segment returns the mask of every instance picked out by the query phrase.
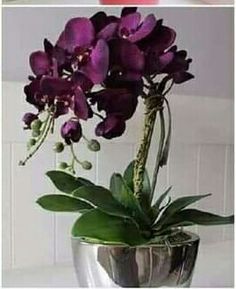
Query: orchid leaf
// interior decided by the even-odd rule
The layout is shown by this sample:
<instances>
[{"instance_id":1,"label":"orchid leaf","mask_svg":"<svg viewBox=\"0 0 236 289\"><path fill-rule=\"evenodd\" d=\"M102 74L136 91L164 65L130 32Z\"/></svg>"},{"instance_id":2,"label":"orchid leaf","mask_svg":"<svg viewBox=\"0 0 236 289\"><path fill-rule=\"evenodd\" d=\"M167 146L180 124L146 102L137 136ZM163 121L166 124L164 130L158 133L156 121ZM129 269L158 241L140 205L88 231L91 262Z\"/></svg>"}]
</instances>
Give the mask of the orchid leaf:
<instances>
[{"instance_id":1,"label":"orchid leaf","mask_svg":"<svg viewBox=\"0 0 236 289\"><path fill-rule=\"evenodd\" d=\"M157 200L153 206L153 208L156 208L154 209L159 210L162 203L169 193L172 188L172 186L170 186Z\"/></svg>"},{"instance_id":2,"label":"orchid leaf","mask_svg":"<svg viewBox=\"0 0 236 289\"><path fill-rule=\"evenodd\" d=\"M107 214L124 218L132 218L132 217L128 210L114 198L111 192L105 188L100 186L84 186L77 189L73 192L73 196L81 200L90 204L94 207L97 208Z\"/></svg>"},{"instance_id":3,"label":"orchid leaf","mask_svg":"<svg viewBox=\"0 0 236 289\"><path fill-rule=\"evenodd\" d=\"M155 227L161 227L168 222L171 217L186 207L202 199L203 198L210 196L212 194L204 194L206 195L188 196L179 198L174 201L166 208L162 214L162 215L158 222L157 222Z\"/></svg>"},{"instance_id":4,"label":"orchid leaf","mask_svg":"<svg viewBox=\"0 0 236 289\"><path fill-rule=\"evenodd\" d=\"M172 117L170 107L168 102L166 98L165 100L166 104L167 104L167 108L169 117L169 120L168 131L165 143L163 150L162 155L160 162L160 166L162 167L166 165L168 160L170 148L171 140L172 124Z\"/></svg>"},{"instance_id":5,"label":"orchid leaf","mask_svg":"<svg viewBox=\"0 0 236 289\"><path fill-rule=\"evenodd\" d=\"M195 209L186 209L179 212L178 212L174 215L168 221L167 226L183 226L196 225L194 224L201 225L216 225L233 224L234 222L234 217L233 215L229 216L221 216L207 212L202 211Z\"/></svg>"},{"instance_id":6,"label":"orchid leaf","mask_svg":"<svg viewBox=\"0 0 236 289\"><path fill-rule=\"evenodd\" d=\"M115 198L127 209L134 218L138 222L142 224L149 224L149 220L148 218L143 211L138 200L134 195L131 189L126 183L122 176L119 174L113 174L111 178L110 185L110 189L114 197Z\"/></svg>"},{"instance_id":7,"label":"orchid leaf","mask_svg":"<svg viewBox=\"0 0 236 289\"><path fill-rule=\"evenodd\" d=\"M64 193L70 194L76 189L82 186L87 185L93 185L93 183L86 179L79 177L75 177L72 175L62 171L58 171L54 170L55 171L48 171L46 174L50 179L58 190Z\"/></svg>"},{"instance_id":8,"label":"orchid leaf","mask_svg":"<svg viewBox=\"0 0 236 289\"><path fill-rule=\"evenodd\" d=\"M94 209L82 215L75 223L72 229L72 235L75 237L90 238L111 243L121 244L136 245L140 245L146 241L142 236L136 224L129 219L124 219L116 216L112 216L107 214L103 212L98 209Z\"/></svg>"},{"instance_id":9,"label":"orchid leaf","mask_svg":"<svg viewBox=\"0 0 236 289\"><path fill-rule=\"evenodd\" d=\"M43 208L50 211L59 212L78 212L83 213L88 210L92 209L92 206L87 203L80 200L76 198L71 197L71 196L55 194L50 194L52 195L46 195L39 198L36 202Z\"/></svg>"}]
</instances>

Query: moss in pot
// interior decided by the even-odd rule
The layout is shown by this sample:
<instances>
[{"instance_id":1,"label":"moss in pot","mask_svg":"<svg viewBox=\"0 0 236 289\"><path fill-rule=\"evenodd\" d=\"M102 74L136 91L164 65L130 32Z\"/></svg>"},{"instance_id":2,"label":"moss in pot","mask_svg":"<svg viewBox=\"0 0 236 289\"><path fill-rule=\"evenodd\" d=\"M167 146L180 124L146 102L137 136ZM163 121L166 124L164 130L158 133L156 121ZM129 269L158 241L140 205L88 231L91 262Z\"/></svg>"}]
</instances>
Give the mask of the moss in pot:
<instances>
[{"instance_id":1,"label":"moss in pot","mask_svg":"<svg viewBox=\"0 0 236 289\"><path fill-rule=\"evenodd\" d=\"M213 225L232 224L234 220L233 216L220 216L188 207L211 195L207 194L182 197L172 201L170 196L171 186L154 201L154 196L159 170L167 164L171 139L172 123L171 110L167 96L174 85L180 85L195 78L188 70L192 61L184 50L179 50L175 44L176 32L171 28L163 25L163 21L150 14L143 19L135 7L123 8L120 17L98 12L90 18L78 17L67 22L55 45L44 39L44 51L35 51L30 56L30 65L34 76L29 77L30 83L25 86L26 100L36 108L36 113L30 112L23 116L25 127L32 135L27 145L29 152L26 158L19 165L25 165L41 147L49 135L55 131L55 125L59 118L69 117L60 128L61 140L55 144L54 151L59 154L68 149L71 153L71 162L60 162L58 169L47 172L47 175L61 193L45 195L36 201L44 209L55 212L71 212L79 215L72 229L72 243L76 270L80 287L134 287L189 286L197 254L199 238L193 234L183 231L184 227L195 225ZM115 173L111 176L110 187L106 188L80 177L76 170L78 166L86 170L92 169L92 162L79 159L76 145L83 139L91 152L99 152L100 144L97 139L89 139L85 134L82 123L96 117L99 121L95 128L95 135L110 140L124 134L127 122L135 113L139 101L143 101L145 105L143 134L136 157L129 165L122 174ZM151 180L146 170L146 166L156 121L160 121L160 135L154 171Z\"/></svg>"}]
</instances>

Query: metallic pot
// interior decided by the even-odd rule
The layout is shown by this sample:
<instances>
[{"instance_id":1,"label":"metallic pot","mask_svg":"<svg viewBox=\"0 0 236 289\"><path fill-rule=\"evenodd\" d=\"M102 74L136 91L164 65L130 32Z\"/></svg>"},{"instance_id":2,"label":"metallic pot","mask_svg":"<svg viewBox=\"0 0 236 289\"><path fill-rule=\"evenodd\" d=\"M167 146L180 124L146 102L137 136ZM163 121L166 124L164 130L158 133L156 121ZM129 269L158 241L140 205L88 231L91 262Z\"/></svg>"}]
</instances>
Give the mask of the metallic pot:
<instances>
[{"instance_id":1,"label":"metallic pot","mask_svg":"<svg viewBox=\"0 0 236 289\"><path fill-rule=\"evenodd\" d=\"M175 237L170 238L163 243L160 243L135 247L107 245L87 243L78 238L72 238L72 246L74 263L79 287L190 287L191 282L199 245L199 237L193 233L180 231Z\"/></svg>"}]
</instances>

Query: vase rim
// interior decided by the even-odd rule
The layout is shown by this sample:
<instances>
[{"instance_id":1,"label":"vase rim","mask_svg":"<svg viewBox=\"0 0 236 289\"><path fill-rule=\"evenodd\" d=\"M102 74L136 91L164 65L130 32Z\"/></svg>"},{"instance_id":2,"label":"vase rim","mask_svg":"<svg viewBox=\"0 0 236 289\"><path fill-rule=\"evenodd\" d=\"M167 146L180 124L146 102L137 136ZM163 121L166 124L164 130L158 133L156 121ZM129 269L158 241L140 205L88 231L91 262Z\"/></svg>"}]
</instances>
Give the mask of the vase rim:
<instances>
[{"instance_id":1,"label":"vase rim","mask_svg":"<svg viewBox=\"0 0 236 289\"><path fill-rule=\"evenodd\" d=\"M162 244L154 243L139 245L135 245L131 246L123 244L118 244L120 243L114 244L107 244L91 242L88 242L84 240L80 237L77 237L71 236L72 241L78 241L81 245L88 246L92 246L107 247L112 248L112 247L116 248L117 247L124 248L128 247L133 248L141 248L160 247L166 247L167 245L166 243ZM179 230L190 236L191 237L187 240L181 241L174 243L168 243L168 247L179 247L188 244L194 243L200 240L200 237L196 234L192 232L183 230L185 231Z\"/></svg>"}]
</instances>

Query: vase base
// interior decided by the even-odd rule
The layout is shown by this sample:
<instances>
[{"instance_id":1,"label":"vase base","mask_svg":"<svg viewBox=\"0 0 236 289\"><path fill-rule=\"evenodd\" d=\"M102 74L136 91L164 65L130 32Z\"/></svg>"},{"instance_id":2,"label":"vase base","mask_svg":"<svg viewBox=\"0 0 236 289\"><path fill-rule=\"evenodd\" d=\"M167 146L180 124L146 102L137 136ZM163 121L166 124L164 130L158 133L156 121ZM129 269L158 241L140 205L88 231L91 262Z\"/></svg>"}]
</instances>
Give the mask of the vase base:
<instances>
[{"instance_id":1,"label":"vase base","mask_svg":"<svg viewBox=\"0 0 236 289\"><path fill-rule=\"evenodd\" d=\"M199 236L189 232L184 232L184 235L189 237L183 241L183 233L182 231L179 240L177 238L172 242L133 247L105 245L84 243L78 238L72 238L72 246L74 262L79 287L102 287L104 288L129 287L189 287L191 283L193 271L197 255L199 243Z\"/></svg>"}]
</instances>

